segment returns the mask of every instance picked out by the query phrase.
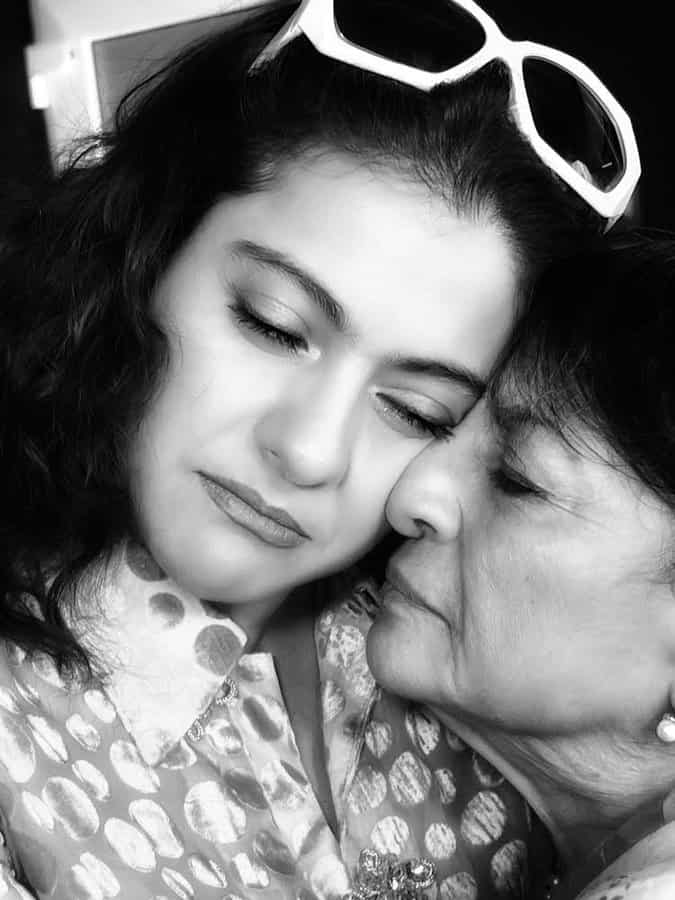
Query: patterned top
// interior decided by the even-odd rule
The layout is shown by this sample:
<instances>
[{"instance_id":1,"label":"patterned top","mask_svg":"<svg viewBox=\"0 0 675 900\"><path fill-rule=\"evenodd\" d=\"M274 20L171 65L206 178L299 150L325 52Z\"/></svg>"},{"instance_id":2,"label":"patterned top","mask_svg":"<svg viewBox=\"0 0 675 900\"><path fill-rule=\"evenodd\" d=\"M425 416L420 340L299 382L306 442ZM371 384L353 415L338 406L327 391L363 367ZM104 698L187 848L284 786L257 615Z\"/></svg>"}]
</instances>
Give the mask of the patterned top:
<instances>
[{"instance_id":1,"label":"patterned top","mask_svg":"<svg viewBox=\"0 0 675 900\"><path fill-rule=\"evenodd\" d=\"M247 636L213 604L199 601L169 581L143 549L129 543L98 586L80 601L74 629L105 663L109 676L93 685L64 684L49 657L27 655L14 645L0 645L0 814L7 845L0 843L0 898L49 898L53 900L193 900L332 900L348 893L363 847L407 859L424 855L435 862L441 900L523 897L530 818L525 802L503 778L429 713L377 689L365 659L365 639L373 613L367 591L361 590L321 614L315 628L324 721L323 730L329 779L339 823L339 834L332 833L305 775L270 654L243 652Z\"/></svg>"}]
</instances>

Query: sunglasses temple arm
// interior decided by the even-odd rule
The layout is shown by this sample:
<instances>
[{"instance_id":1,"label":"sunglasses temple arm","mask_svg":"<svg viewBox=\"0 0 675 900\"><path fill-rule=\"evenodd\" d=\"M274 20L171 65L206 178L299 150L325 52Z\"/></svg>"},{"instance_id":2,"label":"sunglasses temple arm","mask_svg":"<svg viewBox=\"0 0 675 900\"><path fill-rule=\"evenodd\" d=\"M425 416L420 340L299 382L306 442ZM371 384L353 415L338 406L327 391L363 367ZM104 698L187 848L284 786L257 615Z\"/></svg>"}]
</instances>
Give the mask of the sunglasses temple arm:
<instances>
[{"instance_id":1,"label":"sunglasses temple arm","mask_svg":"<svg viewBox=\"0 0 675 900\"><path fill-rule=\"evenodd\" d=\"M275 58L280 51L289 43L303 33L298 23L299 16L295 14L263 49L254 61L249 70L253 71Z\"/></svg>"}]
</instances>

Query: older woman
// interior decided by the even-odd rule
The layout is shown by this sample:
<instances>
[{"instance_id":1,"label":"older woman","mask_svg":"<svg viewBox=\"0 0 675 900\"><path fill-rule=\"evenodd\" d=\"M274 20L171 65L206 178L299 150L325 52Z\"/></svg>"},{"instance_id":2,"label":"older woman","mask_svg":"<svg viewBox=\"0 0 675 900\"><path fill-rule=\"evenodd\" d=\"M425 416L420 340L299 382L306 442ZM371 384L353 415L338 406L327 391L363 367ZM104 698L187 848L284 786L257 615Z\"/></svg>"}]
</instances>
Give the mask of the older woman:
<instances>
[{"instance_id":1,"label":"older woman","mask_svg":"<svg viewBox=\"0 0 675 900\"><path fill-rule=\"evenodd\" d=\"M382 611L369 635L368 658L379 682L413 699L426 701L449 729L486 757L523 792L553 835L558 855L558 874L547 893L551 900L613 900L675 897L675 810L670 793L675 783L675 556L675 239L636 236L549 273L490 391L453 438L427 448L409 468L390 498L388 514L393 525L411 538L390 563ZM495 816L488 839L500 836L500 816Z\"/></svg>"}]
</instances>

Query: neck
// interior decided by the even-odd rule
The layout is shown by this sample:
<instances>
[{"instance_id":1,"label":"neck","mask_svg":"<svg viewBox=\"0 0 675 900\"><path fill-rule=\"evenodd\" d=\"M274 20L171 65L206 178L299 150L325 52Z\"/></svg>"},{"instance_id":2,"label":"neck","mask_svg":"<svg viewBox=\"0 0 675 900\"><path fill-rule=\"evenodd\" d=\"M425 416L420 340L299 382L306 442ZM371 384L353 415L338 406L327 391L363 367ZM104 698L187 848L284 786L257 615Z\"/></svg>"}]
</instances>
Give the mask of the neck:
<instances>
[{"instance_id":1,"label":"neck","mask_svg":"<svg viewBox=\"0 0 675 900\"><path fill-rule=\"evenodd\" d=\"M248 634L247 652L258 650L269 650L279 634L284 633L294 634L298 627L303 627L302 623L313 622L322 600L318 583L311 583L288 593L276 594L259 600L238 605L234 604L227 606L227 614Z\"/></svg>"},{"instance_id":2,"label":"neck","mask_svg":"<svg viewBox=\"0 0 675 900\"><path fill-rule=\"evenodd\" d=\"M658 804L672 788L675 777L675 759L654 739L654 745L628 740L620 735L598 734L546 737L506 733L458 720L436 709L440 718L467 743L500 770L524 797L550 832L564 868L571 869L580 864L624 823L649 803Z\"/></svg>"},{"instance_id":3,"label":"neck","mask_svg":"<svg viewBox=\"0 0 675 900\"><path fill-rule=\"evenodd\" d=\"M287 594L280 594L253 601L249 601L239 604L235 603L221 604L213 603L246 632L247 637L246 652L251 652L257 649L262 636L286 599Z\"/></svg>"}]
</instances>

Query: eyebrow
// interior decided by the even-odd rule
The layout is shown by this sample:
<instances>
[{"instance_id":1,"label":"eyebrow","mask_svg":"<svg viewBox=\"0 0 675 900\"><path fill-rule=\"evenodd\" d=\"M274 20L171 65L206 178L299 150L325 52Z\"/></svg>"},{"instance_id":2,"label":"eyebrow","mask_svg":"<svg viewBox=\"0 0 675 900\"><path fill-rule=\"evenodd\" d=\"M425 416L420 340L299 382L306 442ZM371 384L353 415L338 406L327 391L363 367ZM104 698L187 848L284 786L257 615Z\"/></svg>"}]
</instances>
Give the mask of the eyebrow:
<instances>
[{"instance_id":1,"label":"eyebrow","mask_svg":"<svg viewBox=\"0 0 675 900\"><path fill-rule=\"evenodd\" d=\"M542 424L541 419L533 413L532 409L523 405L502 403L490 391L488 402L491 416L497 429L505 435L512 436L523 431L528 431Z\"/></svg>"},{"instance_id":2,"label":"eyebrow","mask_svg":"<svg viewBox=\"0 0 675 900\"><path fill-rule=\"evenodd\" d=\"M249 240L240 240L233 243L231 248L234 255L245 258L255 263L275 270L295 283L316 305L338 332L348 335L350 328L349 317L341 303L336 299L324 285L308 273L286 255L274 249ZM426 376L450 382L461 386L477 398L486 391L487 381L466 367L421 358L393 355L386 358L385 363L394 366L401 371L409 374Z\"/></svg>"},{"instance_id":3,"label":"eyebrow","mask_svg":"<svg viewBox=\"0 0 675 900\"><path fill-rule=\"evenodd\" d=\"M295 283L314 303L326 317L336 330L343 334L348 332L349 326L348 317L343 307L333 296L325 286L281 252L248 240L240 240L232 244L232 252L237 256L244 257L255 263L275 270Z\"/></svg>"},{"instance_id":4,"label":"eyebrow","mask_svg":"<svg viewBox=\"0 0 675 900\"><path fill-rule=\"evenodd\" d=\"M423 359L394 356L389 356L386 361L405 373L422 375L451 382L459 385L478 398L485 392L487 385L486 381L468 368L459 365L442 363L437 361Z\"/></svg>"},{"instance_id":5,"label":"eyebrow","mask_svg":"<svg viewBox=\"0 0 675 900\"><path fill-rule=\"evenodd\" d=\"M495 397L491 396L488 402L491 416L500 440L513 447L530 439L534 435L552 438L570 459L579 461L579 453L565 437L564 433L552 422L534 408L526 406L522 403L500 404Z\"/></svg>"}]
</instances>

